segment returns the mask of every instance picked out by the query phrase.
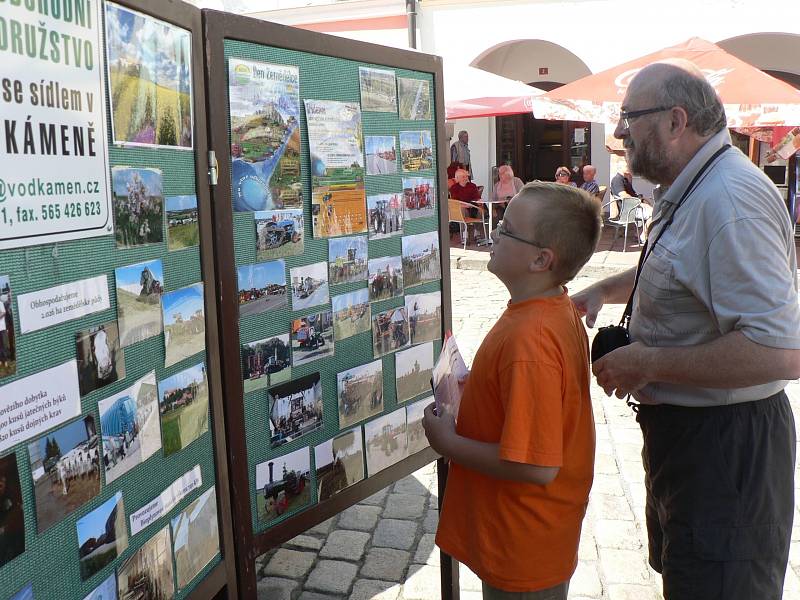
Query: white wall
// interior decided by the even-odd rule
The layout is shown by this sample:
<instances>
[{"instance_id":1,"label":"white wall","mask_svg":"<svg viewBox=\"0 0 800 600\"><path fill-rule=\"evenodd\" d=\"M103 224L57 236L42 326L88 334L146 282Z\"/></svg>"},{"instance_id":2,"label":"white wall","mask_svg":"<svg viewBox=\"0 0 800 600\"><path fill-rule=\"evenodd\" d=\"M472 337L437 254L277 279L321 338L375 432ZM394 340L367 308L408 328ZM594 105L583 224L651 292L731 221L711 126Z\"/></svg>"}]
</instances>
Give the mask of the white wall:
<instances>
[{"instance_id":1,"label":"white wall","mask_svg":"<svg viewBox=\"0 0 800 600\"><path fill-rule=\"evenodd\" d=\"M448 142L448 147L457 140L458 131L465 130L469 133L469 144L474 183L479 186L484 186L484 198L488 197L490 177L490 169L495 163L495 137L494 118L476 118L472 119L461 119L454 121L454 137ZM449 161L449 153L443 166L445 169Z\"/></svg>"}]
</instances>

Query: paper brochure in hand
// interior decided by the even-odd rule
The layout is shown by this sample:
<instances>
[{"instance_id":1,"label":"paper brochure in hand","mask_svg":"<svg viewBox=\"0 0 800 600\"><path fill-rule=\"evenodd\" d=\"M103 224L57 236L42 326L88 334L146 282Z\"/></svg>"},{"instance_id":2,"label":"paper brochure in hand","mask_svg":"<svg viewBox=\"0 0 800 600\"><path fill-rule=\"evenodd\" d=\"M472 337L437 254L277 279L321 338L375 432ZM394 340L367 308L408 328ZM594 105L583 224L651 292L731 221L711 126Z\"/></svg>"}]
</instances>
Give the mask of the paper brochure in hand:
<instances>
[{"instance_id":1,"label":"paper brochure in hand","mask_svg":"<svg viewBox=\"0 0 800 600\"><path fill-rule=\"evenodd\" d=\"M461 387L458 383L464 381L470 374L458 349L455 337L448 331L445 336L445 340L441 353L433 371L432 384L437 411L439 415L449 414L457 419L461 398Z\"/></svg>"}]
</instances>

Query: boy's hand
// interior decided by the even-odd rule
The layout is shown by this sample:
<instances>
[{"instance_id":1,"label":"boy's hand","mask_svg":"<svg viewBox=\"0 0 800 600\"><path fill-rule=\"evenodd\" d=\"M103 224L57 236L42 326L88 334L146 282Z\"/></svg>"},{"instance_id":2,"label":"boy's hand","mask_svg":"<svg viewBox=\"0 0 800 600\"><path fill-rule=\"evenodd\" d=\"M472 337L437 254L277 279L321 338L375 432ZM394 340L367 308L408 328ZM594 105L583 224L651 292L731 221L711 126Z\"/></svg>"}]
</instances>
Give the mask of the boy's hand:
<instances>
[{"instance_id":1,"label":"boy's hand","mask_svg":"<svg viewBox=\"0 0 800 600\"><path fill-rule=\"evenodd\" d=\"M424 415L422 422L427 438L432 449L442 456L450 456L448 451L450 441L457 435L455 432L455 421L452 415L446 414L442 416L437 415L435 411L435 403L432 403L425 408Z\"/></svg>"}]
</instances>

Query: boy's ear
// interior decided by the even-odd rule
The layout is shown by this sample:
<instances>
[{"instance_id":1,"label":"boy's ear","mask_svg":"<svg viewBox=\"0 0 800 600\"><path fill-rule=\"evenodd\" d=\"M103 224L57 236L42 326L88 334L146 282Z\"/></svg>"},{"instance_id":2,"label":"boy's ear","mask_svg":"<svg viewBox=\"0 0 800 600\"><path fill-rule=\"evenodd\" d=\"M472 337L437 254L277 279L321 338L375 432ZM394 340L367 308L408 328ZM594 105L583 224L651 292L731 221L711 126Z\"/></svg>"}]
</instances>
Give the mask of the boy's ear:
<instances>
[{"instance_id":1,"label":"boy's ear","mask_svg":"<svg viewBox=\"0 0 800 600\"><path fill-rule=\"evenodd\" d=\"M553 252L550 248L541 248L538 254L529 264L529 270L533 273L537 273L546 271L550 271L554 268L555 256Z\"/></svg>"}]
</instances>

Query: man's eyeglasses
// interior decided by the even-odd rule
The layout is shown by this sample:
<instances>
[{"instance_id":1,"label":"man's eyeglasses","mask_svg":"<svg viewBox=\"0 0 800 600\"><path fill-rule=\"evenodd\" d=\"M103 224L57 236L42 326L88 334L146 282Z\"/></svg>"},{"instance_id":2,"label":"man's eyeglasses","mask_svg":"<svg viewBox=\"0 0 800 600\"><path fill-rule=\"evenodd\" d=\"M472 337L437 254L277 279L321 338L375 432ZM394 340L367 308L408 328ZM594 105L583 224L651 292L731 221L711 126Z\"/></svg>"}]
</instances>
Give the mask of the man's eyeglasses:
<instances>
[{"instance_id":1,"label":"man's eyeglasses","mask_svg":"<svg viewBox=\"0 0 800 600\"><path fill-rule=\"evenodd\" d=\"M619 115L622 125L624 129L629 129L631 121L639 117L650 114L667 111L672 109L672 106L661 106L652 108L630 111L621 111Z\"/></svg>"},{"instance_id":2,"label":"man's eyeglasses","mask_svg":"<svg viewBox=\"0 0 800 600\"><path fill-rule=\"evenodd\" d=\"M500 220L497 224L497 231L499 234L510 238L526 244L542 248L546 247L537 242L532 240L528 240L518 236L508 231L506 228L503 220Z\"/></svg>"}]
</instances>

